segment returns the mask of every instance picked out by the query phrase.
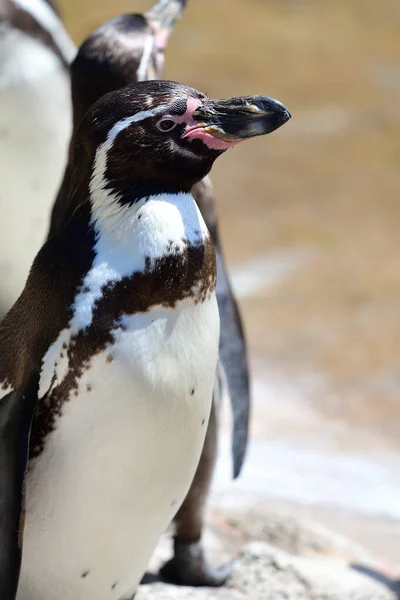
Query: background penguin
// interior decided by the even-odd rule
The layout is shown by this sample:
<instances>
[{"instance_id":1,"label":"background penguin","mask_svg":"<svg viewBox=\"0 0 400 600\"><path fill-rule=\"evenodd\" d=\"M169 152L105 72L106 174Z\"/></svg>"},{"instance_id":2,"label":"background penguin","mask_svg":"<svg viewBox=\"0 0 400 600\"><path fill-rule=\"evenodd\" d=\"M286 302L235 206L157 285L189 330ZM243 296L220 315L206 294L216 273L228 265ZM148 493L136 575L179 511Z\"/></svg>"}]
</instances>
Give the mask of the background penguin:
<instances>
[{"instance_id":1,"label":"background penguin","mask_svg":"<svg viewBox=\"0 0 400 600\"><path fill-rule=\"evenodd\" d=\"M99 98L109 92L139 81L160 78L164 64L164 53L169 36L180 17L187 0L161 0L146 14L127 14L116 17L97 28L82 43L76 56L70 67L73 120L73 131L75 131L86 112ZM68 196L70 169L68 164L52 210L49 237L58 229L63 220L68 203Z\"/></svg>"},{"instance_id":2,"label":"background penguin","mask_svg":"<svg viewBox=\"0 0 400 600\"><path fill-rule=\"evenodd\" d=\"M72 143L71 206L76 206L65 223L45 244L34 261L25 289L0 326L0 540L0 597L5 600L15 599L23 539L24 549L18 596L21 600L128 600L135 592L155 544L189 489L202 450L210 409L218 353L219 321L215 292L216 278L215 254L208 231L190 192L195 182L207 174L216 158L239 141L274 131L291 117L281 103L264 96L214 100L180 83L157 81L139 83L102 97L87 113Z\"/></svg>"},{"instance_id":3,"label":"background penguin","mask_svg":"<svg viewBox=\"0 0 400 600\"><path fill-rule=\"evenodd\" d=\"M48 214L61 179L67 155L68 144L71 132L71 110L68 66L75 55L75 49L51 3L44 0L0 0L0 178L1 182L0 199L1 222L0 237L0 316L4 315L22 291L33 258L45 240Z\"/></svg>"},{"instance_id":4,"label":"background penguin","mask_svg":"<svg viewBox=\"0 0 400 600\"><path fill-rule=\"evenodd\" d=\"M96 100L106 93L130 84L138 80L161 78L164 62L164 52L168 38L185 5L187 0L162 0L145 15L123 15L109 21L98 28L83 42L71 67L71 80L74 129L78 126L85 113ZM239 310L232 291L220 244L214 193L208 177L195 185L192 192L201 211L215 246L217 259L217 294L221 323L220 357L224 370L233 409L234 426L233 448L234 477L238 475L242 466L247 443L250 399L249 392L249 378L245 342ZM185 501L175 517L174 557L162 570L163 577L170 581L181 584L217 586L223 584L231 573L231 565L214 568L207 564L200 541L204 520L204 511L217 454L217 406L219 398L215 398L204 449L193 484ZM53 209L49 237L57 230L63 221L66 209L71 210L68 204L70 165L68 165Z\"/></svg>"}]
</instances>

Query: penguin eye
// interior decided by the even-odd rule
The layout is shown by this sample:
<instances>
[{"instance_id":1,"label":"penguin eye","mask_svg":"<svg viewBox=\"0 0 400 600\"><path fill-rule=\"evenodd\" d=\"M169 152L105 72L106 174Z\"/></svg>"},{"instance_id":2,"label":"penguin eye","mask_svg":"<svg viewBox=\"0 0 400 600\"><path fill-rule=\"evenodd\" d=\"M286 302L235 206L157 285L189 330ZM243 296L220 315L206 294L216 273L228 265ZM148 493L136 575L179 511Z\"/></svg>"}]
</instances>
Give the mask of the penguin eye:
<instances>
[{"instance_id":1,"label":"penguin eye","mask_svg":"<svg viewBox=\"0 0 400 600\"><path fill-rule=\"evenodd\" d=\"M176 127L177 123L173 120L170 118L164 118L159 121L156 125L159 130L163 132L168 132L172 130Z\"/></svg>"}]
</instances>

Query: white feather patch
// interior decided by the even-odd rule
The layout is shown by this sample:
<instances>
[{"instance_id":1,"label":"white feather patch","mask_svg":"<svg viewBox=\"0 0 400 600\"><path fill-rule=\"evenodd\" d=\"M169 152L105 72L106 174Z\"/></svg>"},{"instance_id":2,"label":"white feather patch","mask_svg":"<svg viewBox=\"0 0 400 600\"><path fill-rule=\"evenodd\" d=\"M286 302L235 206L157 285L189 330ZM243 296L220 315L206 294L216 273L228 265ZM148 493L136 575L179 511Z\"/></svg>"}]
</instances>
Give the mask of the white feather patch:
<instances>
[{"instance_id":1,"label":"white feather patch","mask_svg":"<svg viewBox=\"0 0 400 600\"><path fill-rule=\"evenodd\" d=\"M144 81L148 79L148 71L149 63L153 48L154 44L154 37L150 34L146 39L143 47L143 51L138 69L136 74L137 76L137 81Z\"/></svg>"},{"instance_id":2,"label":"white feather patch","mask_svg":"<svg viewBox=\"0 0 400 600\"><path fill-rule=\"evenodd\" d=\"M6 382L6 381L4 382L0 382L0 400L4 397L11 392L15 391L14 390L13 386Z\"/></svg>"}]
</instances>

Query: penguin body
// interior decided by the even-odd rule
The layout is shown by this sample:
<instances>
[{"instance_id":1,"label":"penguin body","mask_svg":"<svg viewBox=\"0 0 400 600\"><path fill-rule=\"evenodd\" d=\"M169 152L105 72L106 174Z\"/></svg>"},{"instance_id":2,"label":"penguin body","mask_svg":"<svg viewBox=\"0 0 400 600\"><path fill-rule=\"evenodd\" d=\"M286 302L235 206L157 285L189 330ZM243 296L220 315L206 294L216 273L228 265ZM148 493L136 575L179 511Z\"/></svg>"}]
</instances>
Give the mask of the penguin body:
<instances>
[{"instance_id":1,"label":"penguin body","mask_svg":"<svg viewBox=\"0 0 400 600\"><path fill-rule=\"evenodd\" d=\"M68 142L71 132L71 105L67 64L74 58L75 50L55 12L44 0L0 0L0 142L2 191L0 195L0 208L2 215L0 242L0 314L4 314L21 293L27 277L30 264L45 238L48 213L60 182L67 155Z\"/></svg>"},{"instance_id":2,"label":"penguin body","mask_svg":"<svg viewBox=\"0 0 400 600\"><path fill-rule=\"evenodd\" d=\"M203 446L211 407L218 351L219 321L215 294L216 276L215 253L205 224L190 192L194 184L208 174L216 158L240 141L275 130L289 120L290 114L278 101L262 96L214 100L185 85L167 81L142 82L104 96L87 113L74 137L71 152L71 204L77 207L64 226L47 241L34 260L24 291L0 325L0 597L5 600L126 600L133 597L155 545L190 488Z\"/></svg>"},{"instance_id":3,"label":"penguin body","mask_svg":"<svg viewBox=\"0 0 400 600\"><path fill-rule=\"evenodd\" d=\"M204 222L190 194L151 197L123 212L120 225L112 216L117 235L108 236L103 222L94 251L95 257L73 301L72 316L43 357L38 396L38 410L32 426L31 447L32 458L26 490L27 510L22 570L18 600L93 600L130 598L140 581L156 543L187 493L200 457L209 416L218 348L218 312L215 295L215 258ZM131 231L126 223L135 227L135 239L145 238L142 248L129 248ZM203 261L201 269L188 271L197 260ZM166 235L154 235L162 228ZM176 291L171 293L168 288L172 283ZM74 228L72 222L65 235Z\"/></svg>"}]
</instances>

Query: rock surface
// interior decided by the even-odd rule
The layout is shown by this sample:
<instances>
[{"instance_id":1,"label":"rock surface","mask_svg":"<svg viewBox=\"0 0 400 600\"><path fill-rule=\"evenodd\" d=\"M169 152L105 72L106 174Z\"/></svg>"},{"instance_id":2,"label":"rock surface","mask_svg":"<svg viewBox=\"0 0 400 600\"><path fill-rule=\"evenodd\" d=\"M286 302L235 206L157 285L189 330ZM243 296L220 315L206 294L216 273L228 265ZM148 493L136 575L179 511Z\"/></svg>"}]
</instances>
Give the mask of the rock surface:
<instances>
[{"instance_id":1,"label":"rock surface","mask_svg":"<svg viewBox=\"0 0 400 600\"><path fill-rule=\"evenodd\" d=\"M360 569L352 568L342 560L336 558L295 556L263 541L255 541L247 544L240 552L235 565L234 574L228 586L220 589L207 589L179 588L158 582L141 586L135 600L311 600L397 600L397 594L388 587L384 582L380 582L362 573Z\"/></svg>"}]
</instances>

